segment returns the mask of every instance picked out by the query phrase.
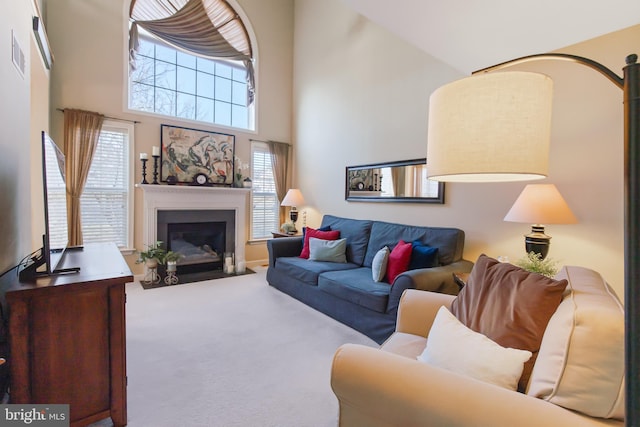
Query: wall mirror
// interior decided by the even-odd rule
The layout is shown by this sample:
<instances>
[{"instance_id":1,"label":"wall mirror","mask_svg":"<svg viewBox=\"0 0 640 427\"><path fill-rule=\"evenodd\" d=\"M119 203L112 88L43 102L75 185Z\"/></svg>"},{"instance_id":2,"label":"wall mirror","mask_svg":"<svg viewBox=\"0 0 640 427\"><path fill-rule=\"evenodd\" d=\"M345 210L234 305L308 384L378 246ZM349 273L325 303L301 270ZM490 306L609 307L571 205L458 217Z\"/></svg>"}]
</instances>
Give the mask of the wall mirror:
<instances>
[{"instance_id":1,"label":"wall mirror","mask_svg":"<svg viewBox=\"0 0 640 427\"><path fill-rule=\"evenodd\" d=\"M346 201L367 201L429 203L444 204L444 183L427 180L427 171L426 158L419 159L346 167L346 176L345 197Z\"/></svg>"}]
</instances>

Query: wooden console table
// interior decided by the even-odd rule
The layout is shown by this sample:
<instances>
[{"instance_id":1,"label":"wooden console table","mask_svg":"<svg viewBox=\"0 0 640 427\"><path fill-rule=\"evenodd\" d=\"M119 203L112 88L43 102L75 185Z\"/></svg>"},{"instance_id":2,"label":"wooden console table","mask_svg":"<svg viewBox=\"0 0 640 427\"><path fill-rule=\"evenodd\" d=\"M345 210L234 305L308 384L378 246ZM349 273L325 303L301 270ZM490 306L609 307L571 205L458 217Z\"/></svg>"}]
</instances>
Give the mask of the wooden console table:
<instances>
[{"instance_id":1,"label":"wooden console table","mask_svg":"<svg viewBox=\"0 0 640 427\"><path fill-rule=\"evenodd\" d=\"M115 244L94 244L65 252L62 268L80 267L80 272L39 278L32 282L21 282L17 279L6 291L5 297L9 313L10 383L10 403L23 404L70 404L71 426L84 426L111 416L114 426L127 425L125 305L125 283L133 281L133 276Z\"/></svg>"}]
</instances>

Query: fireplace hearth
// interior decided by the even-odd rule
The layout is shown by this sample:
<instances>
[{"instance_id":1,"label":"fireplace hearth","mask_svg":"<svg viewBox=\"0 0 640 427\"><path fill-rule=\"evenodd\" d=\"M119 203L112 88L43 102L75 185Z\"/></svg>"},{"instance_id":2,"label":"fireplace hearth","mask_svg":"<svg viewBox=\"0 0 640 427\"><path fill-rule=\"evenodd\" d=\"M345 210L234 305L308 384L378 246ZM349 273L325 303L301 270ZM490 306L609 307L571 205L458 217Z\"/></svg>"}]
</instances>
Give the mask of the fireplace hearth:
<instances>
[{"instance_id":1,"label":"fireplace hearth","mask_svg":"<svg viewBox=\"0 0 640 427\"><path fill-rule=\"evenodd\" d=\"M190 186L138 184L135 186L143 191L144 226L143 243L149 244L158 240L164 242L166 246L171 245L168 249L178 252L189 249L185 246L178 251L174 245L180 246L185 240L204 251L211 249L210 255L217 254L220 260L204 263L193 263L193 265L204 264L209 271L221 272L223 263L222 257L225 252L235 252L235 262L244 262L247 224L247 210L249 189L222 187L202 187ZM192 227L197 227L201 223L209 223L208 230L222 227L220 223L224 223L224 242L220 242L220 237L213 237L214 232L206 239L210 242L201 242L198 236L201 232L193 233ZM178 266L178 274L186 272L185 268L192 268L185 257ZM174 237L169 236L169 224L180 224Z\"/></svg>"}]
</instances>

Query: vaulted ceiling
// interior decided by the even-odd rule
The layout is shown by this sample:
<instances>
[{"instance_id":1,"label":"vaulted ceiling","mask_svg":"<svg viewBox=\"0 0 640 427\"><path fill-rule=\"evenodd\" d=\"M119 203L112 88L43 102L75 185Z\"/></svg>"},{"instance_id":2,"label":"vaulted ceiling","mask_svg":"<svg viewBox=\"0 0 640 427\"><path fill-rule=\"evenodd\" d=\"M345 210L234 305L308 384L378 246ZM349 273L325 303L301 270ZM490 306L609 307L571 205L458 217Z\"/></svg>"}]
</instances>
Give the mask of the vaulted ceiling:
<instances>
[{"instance_id":1,"label":"vaulted ceiling","mask_svg":"<svg viewBox=\"0 0 640 427\"><path fill-rule=\"evenodd\" d=\"M348 5L372 21L382 26L436 58L468 75L475 70L526 55L548 52L635 25L640 23L640 0L538 0L531 2L502 0L342 0Z\"/></svg>"}]
</instances>

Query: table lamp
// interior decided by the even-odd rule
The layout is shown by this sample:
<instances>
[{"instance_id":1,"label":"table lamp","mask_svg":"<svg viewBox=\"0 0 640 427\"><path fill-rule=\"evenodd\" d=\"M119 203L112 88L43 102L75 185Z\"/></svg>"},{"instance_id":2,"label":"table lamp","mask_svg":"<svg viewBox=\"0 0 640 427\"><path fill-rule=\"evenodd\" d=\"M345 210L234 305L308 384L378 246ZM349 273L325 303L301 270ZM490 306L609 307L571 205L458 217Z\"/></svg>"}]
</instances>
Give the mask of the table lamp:
<instances>
[{"instance_id":1,"label":"table lamp","mask_svg":"<svg viewBox=\"0 0 640 427\"><path fill-rule=\"evenodd\" d=\"M295 223L298 219L298 215L297 206L301 206L305 203L304 199L299 189L289 189L287 193L281 203L281 206L291 207L289 214L291 220L293 224L293 230L291 230L292 233L296 233Z\"/></svg>"},{"instance_id":2,"label":"table lamp","mask_svg":"<svg viewBox=\"0 0 640 427\"><path fill-rule=\"evenodd\" d=\"M525 235L525 246L527 253L533 252L539 254L543 260L548 253L551 237L545 234L544 224L570 224L578 221L554 184L529 184L523 190L505 217L504 221L529 223L533 224L530 234Z\"/></svg>"}]
</instances>

